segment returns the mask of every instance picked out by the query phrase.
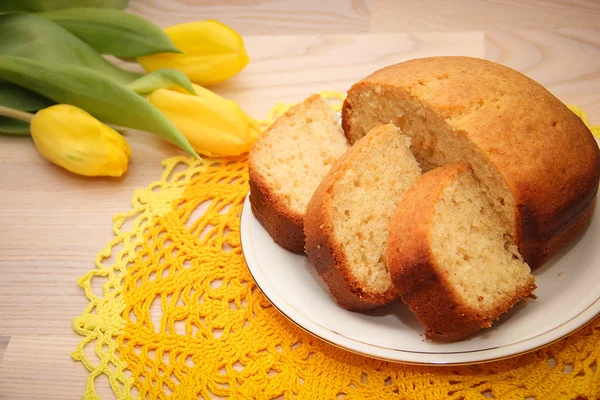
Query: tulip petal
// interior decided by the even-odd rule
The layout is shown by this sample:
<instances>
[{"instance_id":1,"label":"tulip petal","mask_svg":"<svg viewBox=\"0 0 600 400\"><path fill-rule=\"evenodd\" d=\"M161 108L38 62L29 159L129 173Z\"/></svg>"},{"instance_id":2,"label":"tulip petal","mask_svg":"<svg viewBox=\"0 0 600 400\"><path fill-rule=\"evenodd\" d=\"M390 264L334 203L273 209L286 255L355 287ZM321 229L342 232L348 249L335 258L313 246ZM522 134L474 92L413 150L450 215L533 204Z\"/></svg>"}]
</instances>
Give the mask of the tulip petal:
<instances>
[{"instance_id":1,"label":"tulip petal","mask_svg":"<svg viewBox=\"0 0 600 400\"><path fill-rule=\"evenodd\" d=\"M86 176L121 176L127 169L128 160L131 154L130 147L123 137L111 128L97 120L85 111L70 105L60 104L39 111L33 118L31 122L31 131L33 140L41 154L54 163L74 173Z\"/></svg>"},{"instance_id":2,"label":"tulip petal","mask_svg":"<svg viewBox=\"0 0 600 400\"><path fill-rule=\"evenodd\" d=\"M138 58L138 62L149 72L162 68L174 68L186 74L193 82L203 85L209 85L221 82L240 72L250 61L244 46L243 40L238 33L224 24L213 20L202 21L182 24L164 29L177 47L184 54L162 53Z\"/></svg>"},{"instance_id":3,"label":"tulip petal","mask_svg":"<svg viewBox=\"0 0 600 400\"><path fill-rule=\"evenodd\" d=\"M203 124L208 125L223 132L224 135L231 134L228 132L235 132L237 133L245 128L246 122L242 116L242 111L236 103L222 98L217 102L213 99L202 95L192 96L165 90L160 90L153 93L149 98L150 103L156 106L163 112L168 111L181 117L190 118L194 121L201 120Z\"/></svg>"},{"instance_id":4,"label":"tulip petal","mask_svg":"<svg viewBox=\"0 0 600 400\"><path fill-rule=\"evenodd\" d=\"M167 118L173 122L186 137L197 152L210 156L229 156L238 155L248 151L258 136L260 129L258 123L241 110L235 102L225 99L208 90L194 85L198 96L192 96L172 90L157 90L148 97L149 102L159 109Z\"/></svg>"}]
</instances>

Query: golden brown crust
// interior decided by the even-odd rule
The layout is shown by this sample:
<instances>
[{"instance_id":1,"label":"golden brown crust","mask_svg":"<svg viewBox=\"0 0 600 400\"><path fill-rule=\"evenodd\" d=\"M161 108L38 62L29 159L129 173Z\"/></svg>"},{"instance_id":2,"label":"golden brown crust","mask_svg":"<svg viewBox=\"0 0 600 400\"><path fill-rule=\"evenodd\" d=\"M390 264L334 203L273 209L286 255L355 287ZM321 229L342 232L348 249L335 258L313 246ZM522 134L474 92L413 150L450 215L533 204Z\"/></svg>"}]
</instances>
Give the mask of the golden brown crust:
<instances>
[{"instance_id":1,"label":"golden brown crust","mask_svg":"<svg viewBox=\"0 0 600 400\"><path fill-rule=\"evenodd\" d=\"M287 118L294 118L299 111L297 106L290 109L276 120L257 140L250 151L248 164L249 170L250 201L253 213L269 234L278 245L292 252L299 253L304 253L304 215L290 209L285 198L274 191L266 178L261 174L255 158L257 153L261 151L262 146L265 141L269 140L270 132L279 128L282 122ZM301 105L321 100L321 95L315 94L307 98Z\"/></svg>"},{"instance_id":2,"label":"golden brown crust","mask_svg":"<svg viewBox=\"0 0 600 400\"><path fill-rule=\"evenodd\" d=\"M600 152L597 144L583 122L562 103L538 83L507 67L484 60L465 57L434 57L413 60L383 68L354 85L350 90L342 111L342 125L348 138L352 137L352 109L354 99L365 89L376 87L383 90L396 91L417 101L456 131L466 136L484 156L513 194L519 223L514 234L516 243L525 261L534 269L540 266L559 250L580 234L591 216L600 177Z\"/></svg>"},{"instance_id":3,"label":"golden brown crust","mask_svg":"<svg viewBox=\"0 0 600 400\"><path fill-rule=\"evenodd\" d=\"M564 248L583 234L591 221L595 207L596 201L596 195L595 193L589 204L585 208L581 215L578 219L573 219L571 223L565 225L562 230L556 232L552 240L539 244L540 252L539 260L543 263L550 259L558 251Z\"/></svg>"},{"instance_id":4,"label":"golden brown crust","mask_svg":"<svg viewBox=\"0 0 600 400\"><path fill-rule=\"evenodd\" d=\"M262 176L255 171L253 167L249 163L249 173L250 201L253 214L277 244L282 247L290 251L297 253L304 253L304 216L295 213L285 206L285 204L276 194L271 191L270 187L264 180Z\"/></svg>"},{"instance_id":5,"label":"golden brown crust","mask_svg":"<svg viewBox=\"0 0 600 400\"><path fill-rule=\"evenodd\" d=\"M387 255L391 278L402 299L425 327L425 336L432 341L448 342L461 340L490 325L495 320L519 301L529 296L535 288L533 276L529 285L518 289L515 295L485 315L480 314L460 301L438 265L430 247L430 233L435 207L445 189L456 177L469 169L468 164L460 163L438 168L422 175L401 200L390 222Z\"/></svg>"},{"instance_id":6,"label":"golden brown crust","mask_svg":"<svg viewBox=\"0 0 600 400\"><path fill-rule=\"evenodd\" d=\"M329 213L333 199L336 184L353 164L356 157L370 142L385 131L382 127L373 129L369 134L360 140L337 161L319 186L308 205L304 226L306 241L306 253L322 278L329 288L331 294L340 306L353 311L368 310L388 303L398 298L397 292L393 288L384 293L375 293L367 292L351 273L343 248L342 244L336 242L333 232L332 220Z\"/></svg>"}]
</instances>

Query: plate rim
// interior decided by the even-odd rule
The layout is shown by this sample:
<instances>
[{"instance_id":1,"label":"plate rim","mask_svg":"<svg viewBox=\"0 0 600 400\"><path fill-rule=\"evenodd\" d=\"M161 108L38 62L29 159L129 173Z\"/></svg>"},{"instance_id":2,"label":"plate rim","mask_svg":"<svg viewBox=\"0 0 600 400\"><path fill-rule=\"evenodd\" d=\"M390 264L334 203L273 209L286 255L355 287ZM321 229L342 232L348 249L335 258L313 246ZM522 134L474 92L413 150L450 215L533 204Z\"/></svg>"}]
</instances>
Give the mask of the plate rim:
<instances>
[{"instance_id":1,"label":"plate rim","mask_svg":"<svg viewBox=\"0 0 600 400\"><path fill-rule=\"evenodd\" d=\"M348 337L325 327L307 317L286 301L266 277L256 258L256 253L253 248L250 227L251 219L256 217L252 214L248 192L242 206L240 225L240 241L244 258L251 276L259 289L275 309L290 321L307 333L336 347L359 355L390 362L428 366L435 365L455 366L494 362L526 354L555 343L578 331L594 321L600 314L600 296L579 313L561 324L549 330L513 343L476 350L439 353L433 352L416 352L379 346ZM344 342L355 343L354 347ZM459 360L455 359L460 355L464 356ZM282 301L288 309L282 307ZM483 356L476 358L475 354Z\"/></svg>"}]
</instances>

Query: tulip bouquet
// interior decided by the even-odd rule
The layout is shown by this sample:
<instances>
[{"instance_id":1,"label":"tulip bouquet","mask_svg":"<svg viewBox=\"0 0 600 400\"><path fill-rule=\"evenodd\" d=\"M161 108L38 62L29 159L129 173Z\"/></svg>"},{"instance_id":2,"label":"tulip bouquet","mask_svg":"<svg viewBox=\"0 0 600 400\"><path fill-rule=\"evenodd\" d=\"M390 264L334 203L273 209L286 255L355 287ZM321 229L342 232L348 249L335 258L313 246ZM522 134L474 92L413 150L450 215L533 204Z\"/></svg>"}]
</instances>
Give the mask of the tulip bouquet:
<instances>
[{"instance_id":1,"label":"tulip bouquet","mask_svg":"<svg viewBox=\"0 0 600 400\"><path fill-rule=\"evenodd\" d=\"M234 102L221 97L202 86L219 83L240 72L249 62L242 38L234 30L214 20L186 23L162 30L143 18L124 12L128 0L3 0L0 4L0 134L19 136L30 135L41 154L54 163L72 172L88 176L121 176L127 169L132 150L120 132L127 128L138 129L159 135L194 156L232 156L247 152L260 133L259 125ZM122 69L107 60L105 54L138 62L148 74L144 75Z\"/></svg>"}]
</instances>

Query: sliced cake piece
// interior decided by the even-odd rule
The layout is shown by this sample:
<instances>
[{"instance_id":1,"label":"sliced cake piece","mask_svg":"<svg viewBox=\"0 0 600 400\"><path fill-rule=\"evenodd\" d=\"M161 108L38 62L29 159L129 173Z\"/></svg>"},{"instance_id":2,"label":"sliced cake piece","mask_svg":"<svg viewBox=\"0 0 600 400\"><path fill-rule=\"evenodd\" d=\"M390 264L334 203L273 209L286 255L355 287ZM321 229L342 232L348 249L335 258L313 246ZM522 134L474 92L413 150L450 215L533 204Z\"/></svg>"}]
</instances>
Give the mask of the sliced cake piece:
<instances>
[{"instance_id":1,"label":"sliced cake piece","mask_svg":"<svg viewBox=\"0 0 600 400\"><path fill-rule=\"evenodd\" d=\"M447 342L461 340L484 328L491 326L492 322L522 299L532 296L532 292L536 287L528 265L521 259L516 246L509 240L510 225L504 221L489 200L467 164L459 163L437 168L421 176L400 202L390 222L387 256L392 281L404 301L425 327L425 334L428 339Z\"/></svg>"},{"instance_id":2,"label":"sliced cake piece","mask_svg":"<svg viewBox=\"0 0 600 400\"><path fill-rule=\"evenodd\" d=\"M380 306L398 298L398 294L392 284L387 266L385 254L389 221L400 199L421 174L421 169L409 149L409 139L401 135L398 128L390 124L374 128L342 156L323 180L309 203L305 220L306 250L308 256L329 288L332 295L341 306L350 310L363 310Z\"/></svg>"},{"instance_id":3,"label":"sliced cake piece","mask_svg":"<svg viewBox=\"0 0 600 400\"><path fill-rule=\"evenodd\" d=\"M303 102L296 105L280 117L261 135L252 148L249 155L249 170L250 200L253 213L276 243L282 247L294 252L304 252L304 218L308 202L319 184L336 160L350 147L339 124L339 116L329 108L324 99L319 95L312 95Z\"/></svg>"}]
</instances>

